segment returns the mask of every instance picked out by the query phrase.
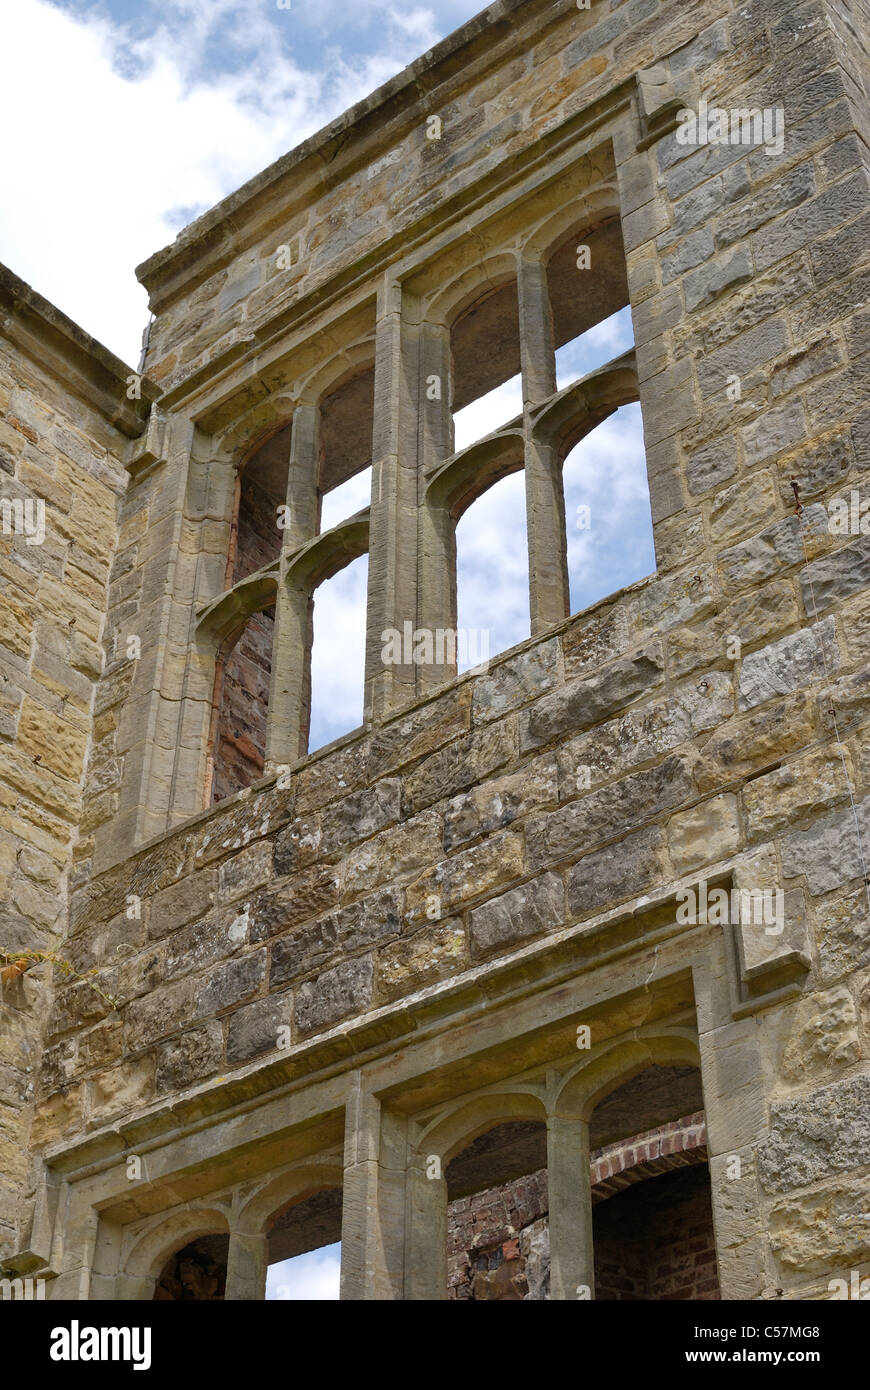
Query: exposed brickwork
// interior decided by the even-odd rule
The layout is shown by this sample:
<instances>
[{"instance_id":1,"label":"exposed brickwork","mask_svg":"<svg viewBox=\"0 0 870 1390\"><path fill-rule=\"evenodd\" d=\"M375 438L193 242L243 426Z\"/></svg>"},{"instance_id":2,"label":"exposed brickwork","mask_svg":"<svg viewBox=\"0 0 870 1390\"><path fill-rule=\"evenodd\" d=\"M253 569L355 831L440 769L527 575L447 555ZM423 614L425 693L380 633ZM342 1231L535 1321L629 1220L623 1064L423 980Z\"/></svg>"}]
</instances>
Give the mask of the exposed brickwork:
<instances>
[{"instance_id":1,"label":"exposed brickwork","mask_svg":"<svg viewBox=\"0 0 870 1390\"><path fill-rule=\"evenodd\" d=\"M213 800L218 801L249 785L262 776L265 753L274 622L274 608L254 615L226 660L224 671L215 745Z\"/></svg>"},{"instance_id":2,"label":"exposed brickwork","mask_svg":"<svg viewBox=\"0 0 870 1390\"><path fill-rule=\"evenodd\" d=\"M693 1300L707 1301L719 1299L719 1292L708 1172L706 1166L670 1173L639 1184L596 1207L594 1232L596 1299L632 1301Z\"/></svg>"},{"instance_id":3,"label":"exposed brickwork","mask_svg":"<svg viewBox=\"0 0 870 1390\"><path fill-rule=\"evenodd\" d=\"M603 1200L637 1181L692 1163L706 1162L706 1127L702 1111L680 1120L639 1135L626 1144L593 1152L591 1166L591 1180L593 1187L593 1202Z\"/></svg>"},{"instance_id":4,"label":"exposed brickwork","mask_svg":"<svg viewBox=\"0 0 870 1390\"><path fill-rule=\"evenodd\" d=\"M546 1168L519 1180L450 1203L448 1239L448 1290L451 1299L508 1299L540 1297L540 1281L532 1280L531 1291L526 1266L532 1241L518 1239L523 1233L538 1234L547 1250L548 1183ZM651 1226L649 1239L638 1240L632 1231L623 1233L618 1222L603 1216L601 1241L596 1233L596 1279L603 1281L596 1297L666 1298L677 1271L697 1268L698 1296L715 1297L703 1283L711 1278L708 1261L694 1261L695 1254L714 1252L708 1178L706 1188L691 1189L693 1198L684 1215L681 1198L674 1203L673 1249L667 1246L666 1220ZM702 1111L592 1152L590 1166L593 1205L598 1209L620 1191L675 1169L703 1164L706 1178L706 1128ZM704 1252L697 1249L699 1220L703 1227L703 1191L707 1191ZM649 1211L666 1210L667 1202L657 1205L650 1199Z\"/></svg>"}]
</instances>

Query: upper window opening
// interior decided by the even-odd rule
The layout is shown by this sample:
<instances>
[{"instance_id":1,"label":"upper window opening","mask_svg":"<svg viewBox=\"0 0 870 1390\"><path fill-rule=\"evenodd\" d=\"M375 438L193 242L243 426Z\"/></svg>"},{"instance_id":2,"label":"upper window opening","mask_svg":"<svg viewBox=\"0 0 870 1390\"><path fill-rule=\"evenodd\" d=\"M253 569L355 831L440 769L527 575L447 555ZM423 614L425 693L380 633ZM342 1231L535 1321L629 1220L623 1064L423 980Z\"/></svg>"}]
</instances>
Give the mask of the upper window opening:
<instances>
[{"instance_id":1,"label":"upper window opening","mask_svg":"<svg viewBox=\"0 0 870 1390\"><path fill-rule=\"evenodd\" d=\"M627 352L634 344L633 329L630 308L626 307L614 313L556 351L557 390L561 390L575 381Z\"/></svg>"},{"instance_id":2,"label":"upper window opening","mask_svg":"<svg viewBox=\"0 0 870 1390\"><path fill-rule=\"evenodd\" d=\"M154 1301L223 1301L225 1294L229 1239L227 1234L215 1234L198 1238L176 1252L167 1259L158 1277L153 1297Z\"/></svg>"},{"instance_id":3,"label":"upper window opening","mask_svg":"<svg viewBox=\"0 0 870 1390\"><path fill-rule=\"evenodd\" d=\"M337 1242L269 1265L267 1269L266 1301L336 1301L340 1298L341 1244Z\"/></svg>"},{"instance_id":4,"label":"upper window opening","mask_svg":"<svg viewBox=\"0 0 870 1390\"><path fill-rule=\"evenodd\" d=\"M250 456L241 474L232 583L236 583L279 558L282 533L279 527L279 508L286 504L292 425L287 425L273 435Z\"/></svg>"},{"instance_id":5,"label":"upper window opening","mask_svg":"<svg viewBox=\"0 0 870 1390\"><path fill-rule=\"evenodd\" d=\"M603 325L630 304L620 218L612 217L596 226L572 233L550 256L547 266L548 290L552 315L559 387L607 362L631 345L631 339L613 352L609 351L615 328L604 330ZM630 317L619 324L620 338L630 329ZM580 368L569 376L572 362Z\"/></svg>"},{"instance_id":6,"label":"upper window opening","mask_svg":"<svg viewBox=\"0 0 870 1390\"><path fill-rule=\"evenodd\" d=\"M325 1189L293 1203L273 1218L268 1235L266 1301L311 1301L339 1299L342 1204L341 1189Z\"/></svg>"},{"instance_id":7,"label":"upper window opening","mask_svg":"<svg viewBox=\"0 0 870 1390\"><path fill-rule=\"evenodd\" d=\"M310 753L359 726L363 723L365 646L368 568L368 555L361 555L320 585L314 595L313 638L311 653L311 719L308 748Z\"/></svg>"},{"instance_id":8,"label":"upper window opening","mask_svg":"<svg viewBox=\"0 0 870 1390\"><path fill-rule=\"evenodd\" d=\"M571 610L572 614L656 571L649 489L640 405L628 404L611 415L572 449L564 462L563 475Z\"/></svg>"},{"instance_id":9,"label":"upper window opening","mask_svg":"<svg viewBox=\"0 0 870 1390\"><path fill-rule=\"evenodd\" d=\"M518 416L523 415L522 376L518 374L454 414L454 451L459 452Z\"/></svg>"},{"instance_id":10,"label":"upper window opening","mask_svg":"<svg viewBox=\"0 0 870 1390\"><path fill-rule=\"evenodd\" d=\"M371 366L344 381L324 398L320 408L320 459L317 484L321 505L320 532L326 531L369 503L374 409L374 367ZM358 477L363 473L367 474L366 480Z\"/></svg>"},{"instance_id":11,"label":"upper window opening","mask_svg":"<svg viewBox=\"0 0 870 1390\"><path fill-rule=\"evenodd\" d=\"M518 303L516 282L512 280L506 284L488 290L457 318L451 330L452 388L452 403L455 437L454 450L464 448L522 412L522 394L519 375L521 366Z\"/></svg>"},{"instance_id":12,"label":"upper window opening","mask_svg":"<svg viewBox=\"0 0 870 1390\"><path fill-rule=\"evenodd\" d=\"M457 652L459 672L472 668L487 658L524 640L530 633L528 562L524 472L518 471L496 482L464 512L456 527L457 581Z\"/></svg>"},{"instance_id":13,"label":"upper window opening","mask_svg":"<svg viewBox=\"0 0 870 1390\"><path fill-rule=\"evenodd\" d=\"M275 615L274 606L251 616L217 672L213 717L211 802L216 802L232 795L262 777L264 770Z\"/></svg>"},{"instance_id":14,"label":"upper window opening","mask_svg":"<svg viewBox=\"0 0 870 1390\"><path fill-rule=\"evenodd\" d=\"M321 500L320 533L325 532L362 510L370 504L372 469L371 464L324 495Z\"/></svg>"}]
</instances>

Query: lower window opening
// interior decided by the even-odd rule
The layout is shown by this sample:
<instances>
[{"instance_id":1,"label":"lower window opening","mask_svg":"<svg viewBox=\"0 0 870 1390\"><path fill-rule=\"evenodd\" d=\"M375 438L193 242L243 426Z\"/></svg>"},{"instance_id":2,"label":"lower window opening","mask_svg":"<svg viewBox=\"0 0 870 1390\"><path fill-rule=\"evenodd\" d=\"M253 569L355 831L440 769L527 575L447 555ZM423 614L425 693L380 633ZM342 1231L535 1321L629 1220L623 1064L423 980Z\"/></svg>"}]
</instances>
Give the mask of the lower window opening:
<instances>
[{"instance_id":1,"label":"lower window opening","mask_svg":"<svg viewBox=\"0 0 870 1390\"><path fill-rule=\"evenodd\" d=\"M340 1189L328 1189L317 1192L287 1208L273 1219L268 1238L268 1259L266 1301L330 1301L339 1299L341 1252L342 1193Z\"/></svg>"}]
</instances>

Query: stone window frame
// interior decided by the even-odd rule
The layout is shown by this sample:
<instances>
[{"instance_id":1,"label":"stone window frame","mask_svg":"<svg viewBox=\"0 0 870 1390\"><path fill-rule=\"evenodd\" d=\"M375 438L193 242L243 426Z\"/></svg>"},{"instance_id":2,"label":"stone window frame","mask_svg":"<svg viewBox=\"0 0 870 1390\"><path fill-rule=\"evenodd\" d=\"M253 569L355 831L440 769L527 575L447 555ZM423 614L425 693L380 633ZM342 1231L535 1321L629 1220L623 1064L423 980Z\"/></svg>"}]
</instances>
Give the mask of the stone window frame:
<instances>
[{"instance_id":1,"label":"stone window frame","mask_svg":"<svg viewBox=\"0 0 870 1390\"><path fill-rule=\"evenodd\" d=\"M518 295L524 411L479 440L424 467L423 525L433 559L429 570L440 568L447 577L438 587L440 627L456 628L456 525L466 510L500 479L522 469L525 474L531 636L537 636L571 616L562 469L571 449L623 405L641 402L634 348L557 390L548 268L554 256L570 240L591 234L589 230L619 219L619 202L615 187L596 190L580 204L548 216L521 239L511 253L499 252L464 270L451 285L437 292L424 307L423 318L441 335L443 357L456 322L489 292L509 282L511 261ZM456 676L456 665L437 667L426 684L432 688ZM442 421L440 435L452 434L452 419Z\"/></svg>"},{"instance_id":2,"label":"stone window frame","mask_svg":"<svg viewBox=\"0 0 870 1390\"><path fill-rule=\"evenodd\" d=\"M431 430L430 453L422 458L417 501L421 571L416 615L423 629L456 631L456 526L462 515L495 482L522 468L526 481L531 635L535 636L571 616L562 469L569 450L622 405L639 401L634 349L557 391L548 278L549 262L567 240L618 216L617 192L609 186L529 227L516 244L464 267L448 286L440 286L421 303L421 315L451 384L440 399L440 420L432 427L423 389L411 404L420 425ZM307 382L288 419L283 416L243 454L238 472L274 433L292 423L287 492L291 523L283 535L280 558L227 588L197 615L196 638L202 660L213 662L215 670L203 802L211 796L217 701L225 656L252 616L274 602L276 610L264 775L295 764L307 755L311 708L312 609L314 589L371 548L371 505L324 532L319 533L319 420L323 402L344 383L372 364L372 344L364 340L347 345ZM513 283L517 288L524 409L520 415L464 449L444 454L452 442L451 334L456 323L487 294ZM456 664L447 651L445 662L413 673L413 697L456 678ZM366 620L369 671L382 635L370 584ZM375 336L376 399L384 397L384 371ZM381 487L376 422L372 444L373 486ZM237 482L231 537L236 525L241 492ZM365 724L378 712L367 700ZM394 369L386 377L395 391Z\"/></svg>"},{"instance_id":3,"label":"stone window frame","mask_svg":"<svg viewBox=\"0 0 870 1390\"><path fill-rule=\"evenodd\" d=\"M340 386L374 365L372 344L358 341L344 348L309 380L298 400L287 404L284 414L238 454L227 554L226 588L197 613L194 636L199 660L214 673L202 804L206 810L211 803L218 713L225 661L253 616L274 605L276 611L272 650L264 775L307 756L311 706L311 661L313 645L313 609L315 589L369 550L369 507L365 507L325 531L319 531L320 493L319 419L323 404ZM269 439L291 426L286 495L289 524L283 531L279 557L232 583L233 547L242 499L241 479L245 468Z\"/></svg>"}]
</instances>

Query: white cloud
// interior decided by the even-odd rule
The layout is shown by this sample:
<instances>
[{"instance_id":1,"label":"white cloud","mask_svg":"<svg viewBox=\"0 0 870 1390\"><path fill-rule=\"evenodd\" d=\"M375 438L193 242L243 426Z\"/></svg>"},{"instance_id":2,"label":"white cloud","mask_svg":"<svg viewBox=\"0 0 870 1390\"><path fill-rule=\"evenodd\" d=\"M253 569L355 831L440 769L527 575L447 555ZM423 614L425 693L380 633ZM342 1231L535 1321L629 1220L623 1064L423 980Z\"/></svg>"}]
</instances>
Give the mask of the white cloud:
<instances>
[{"instance_id":1,"label":"white cloud","mask_svg":"<svg viewBox=\"0 0 870 1390\"><path fill-rule=\"evenodd\" d=\"M274 25L282 14L256 0L173 0L160 10L161 20L145 39L93 10L77 16L45 0L17 0L0 8L0 48L7 55L0 95L0 119L7 133L0 204L4 260L18 274L133 366L138 362L141 334L148 317L145 291L135 281L134 266L174 239L182 225L221 199L398 70L417 53L419 43L435 37L429 12L417 8L383 26L381 51L361 59L340 55L305 68L282 45ZM224 65L204 61L219 36Z\"/></svg>"},{"instance_id":2,"label":"white cloud","mask_svg":"<svg viewBox=\"0 0 870 1390\"><path fill-rule=\"evenodd\" d=\"M459 452L516 417L522 415L523 408L521 375L517 375L454 414L454 450Z\"/></svg>"},{"instance_id":3,"label":"white cloud","mask_svg":"<svg viewBox=\"0 0 870 1390\"><path fill-rule=\"evenodd\" d=\"M309 1253L303 1254L269 1267L267 1271L266 1300L299 1301L330 1301L339 1299L340 1277L340 1244L334 1244Z\"/></svg>"}]
</instances>

